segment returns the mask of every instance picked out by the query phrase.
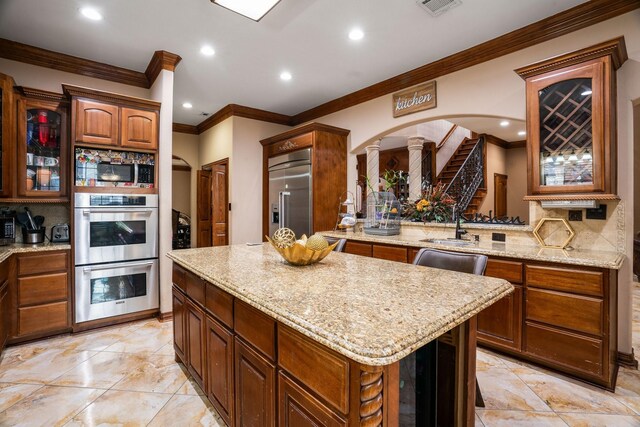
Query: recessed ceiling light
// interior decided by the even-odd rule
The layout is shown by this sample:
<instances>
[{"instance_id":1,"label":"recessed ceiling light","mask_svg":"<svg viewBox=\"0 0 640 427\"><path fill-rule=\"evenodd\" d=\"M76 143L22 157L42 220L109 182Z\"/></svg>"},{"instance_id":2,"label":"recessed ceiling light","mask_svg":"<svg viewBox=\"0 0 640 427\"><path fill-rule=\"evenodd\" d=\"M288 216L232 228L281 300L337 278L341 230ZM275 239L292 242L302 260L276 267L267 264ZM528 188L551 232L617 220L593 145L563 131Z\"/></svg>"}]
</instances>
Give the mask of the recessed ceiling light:
<instances>
[{"instance_id":1,"label":"recessed ceiling light","mask_svg":"<svg viewBox=\"0 0 640 427\"><path fill-rule=\"evenodd\" d=\"M350 39L355 41L360 40L364 37L364 33L361 29L357 28L353 28L349 33L349 37Z\"/></svg>"},{"instance_id":2,"label":"recessed ceiling light","mask_svg":"<svg viewBox=\"0 0 640 427\"><path fill-rule=\"evenodd\" d=\"M292 76L290 72L285 71L280 74L280 78L285 81L288 81L292 79Z\"/></svg>"},{"instance_id":3,"label":"recessed ceiling light","mask_svg":"<svg viewBox=\"0 0 640 427\"><path fill-rule=\"evenodd\" d=\"M509 126L510 122L506 120L504 120L499 123L501 127L505 127Z\"/></svg>"},{"instance_id":4,"label":"recessed ceiling light","mask_svg":"<svg viewBox=\"0 0 640 427\"><path fill-rule=\"evenodd\" d=\"M200 51L203 55L208 56L212 56L215 54L215 50L210 46L206 45L201 47Z\"/></svg>"},{"instance_id":5,"label":"recessed ceiling light","mask_svg":"<svg viewBox=\"0 0 640 427\"><path fill-rule=\"evenodd\" d=\"M98 21L103 19L103 18L102 14L95 9L90 7L85 7L80 9L81 14L85 17L91 20Z\"/></svg>"},{"instance_id":6,"label":"recessed ceiling light","mask_svg":"<svg viewBox=\"0 0 640 427\"><path fill-rule=\"evenodd\" d=\"M526 131L519 131L518 134L518 136L524 136L526 135Z\"/></svg>"},{"instance_id":7,"label":"recessed ceiling light","mask_svg":"<svg viewBox=\"0 0 640 427\"><path fill-rule=\"evenodd\" d=\"M280 0L211 0L212 2L256 21L258 21L277 4Z\"/></svg>"},{"instance_id":8,"label":"recessed ceiling light","mask_svg":"<svg viewBox=\"0 0 640 427\"><path fill-rule=\"evenodd\" d=\"M194 106L192 104L188 102L185 102L182 104L183 108L190 109Z\"/></svg>"}]
</instances>

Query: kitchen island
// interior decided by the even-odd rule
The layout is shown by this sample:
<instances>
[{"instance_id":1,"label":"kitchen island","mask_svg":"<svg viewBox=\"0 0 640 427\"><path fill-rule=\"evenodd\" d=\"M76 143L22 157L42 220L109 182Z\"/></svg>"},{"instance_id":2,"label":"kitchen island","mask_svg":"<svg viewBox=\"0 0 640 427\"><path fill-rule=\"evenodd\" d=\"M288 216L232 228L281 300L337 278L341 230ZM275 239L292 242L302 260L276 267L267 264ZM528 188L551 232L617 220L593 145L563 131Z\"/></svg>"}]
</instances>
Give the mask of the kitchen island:
<instances>
[{"instance_id":1,"label":"kitchen island","mask_svg":"<svg viewBox=\"0 0 640 427\"><path fill-rule=\"evenodd\" d=\"M334 252L319 264L298 268L286 264L269 244L259 246L234 246L173 251L168 255L173 260L174 346L177 359L183 362L228 425L244 425L396 425L400 424L401 363L433 343L441 343L432 354L439 362L438 377L426 377L427 387L432 387L430 405L414 404L438 409L437 420L449 420L456 425L472 425L474 421L475 379L475 314L512 292L513 286L504 280L433 269ZM427 416L436 417L434 409Z\"/></svg>"}]
</instances>

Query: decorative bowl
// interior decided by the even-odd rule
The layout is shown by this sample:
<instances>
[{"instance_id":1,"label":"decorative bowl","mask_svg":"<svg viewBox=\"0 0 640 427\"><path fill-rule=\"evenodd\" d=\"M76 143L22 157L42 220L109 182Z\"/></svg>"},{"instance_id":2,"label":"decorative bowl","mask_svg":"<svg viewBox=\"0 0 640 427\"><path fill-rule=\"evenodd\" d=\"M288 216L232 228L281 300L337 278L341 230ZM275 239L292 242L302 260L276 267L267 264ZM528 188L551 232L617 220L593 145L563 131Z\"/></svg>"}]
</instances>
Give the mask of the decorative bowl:
<instances>
[{"instance_id":1,"label":"decorative bowl","mask_svg":"<svg viewBox=\"0 0 640 427\"><path fill-rule=\"evenodd\" d=\"M271 238L265 236L276 251L290 264L300 266L310 265L320 261L328 255L335 247L339 242L329 245L327 248L317 251L309 249L299 243L295 243L291 246L284 248L280 248L275 245Z\"/></svg>"}]
</instances>

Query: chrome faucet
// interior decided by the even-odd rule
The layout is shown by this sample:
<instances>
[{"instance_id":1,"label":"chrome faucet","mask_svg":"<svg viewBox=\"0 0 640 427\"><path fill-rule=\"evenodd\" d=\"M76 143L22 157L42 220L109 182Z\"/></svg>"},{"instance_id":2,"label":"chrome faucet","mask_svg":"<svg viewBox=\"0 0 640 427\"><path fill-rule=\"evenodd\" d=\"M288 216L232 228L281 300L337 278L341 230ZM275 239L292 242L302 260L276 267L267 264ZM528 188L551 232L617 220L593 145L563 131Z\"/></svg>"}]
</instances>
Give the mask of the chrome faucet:
<instances>
[{"instance_id":1,"label":"chrome faucet","mask_svg":"<svg viewBox=\"0 0 640 427\"><path fill-rule=\"evenodd\" d=\"M459 211L457 204L455 205L454 206L454 216L456 225L455 232L455 239L459 240L462 239L463 235L467 234L467 230L461 228L460 225L460 218L461 214Z\"/></svg>"}]
</instances>

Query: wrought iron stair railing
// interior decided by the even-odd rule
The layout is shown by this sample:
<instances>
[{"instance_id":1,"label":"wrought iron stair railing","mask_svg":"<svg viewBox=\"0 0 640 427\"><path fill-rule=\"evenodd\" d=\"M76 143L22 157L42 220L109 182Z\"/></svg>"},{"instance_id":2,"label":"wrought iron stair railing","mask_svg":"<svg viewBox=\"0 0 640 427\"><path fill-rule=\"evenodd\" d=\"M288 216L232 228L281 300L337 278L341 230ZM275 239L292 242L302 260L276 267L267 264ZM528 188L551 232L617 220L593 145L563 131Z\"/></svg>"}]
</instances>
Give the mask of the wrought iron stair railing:
<instances>
[{"instance_id":1,"label":"wrought iron stair railing","mask_svg":"<svg viewBox=\"0 0 640 427\"><path fill-rule=\"evenodd\" d=\"M464 212L468 207L476 192L482 186L484 179L484 147L485 141L483 136L481 136L454 177L446 188L445 192L456 201L459 212Z\"/></svg>"}]
</instances>

